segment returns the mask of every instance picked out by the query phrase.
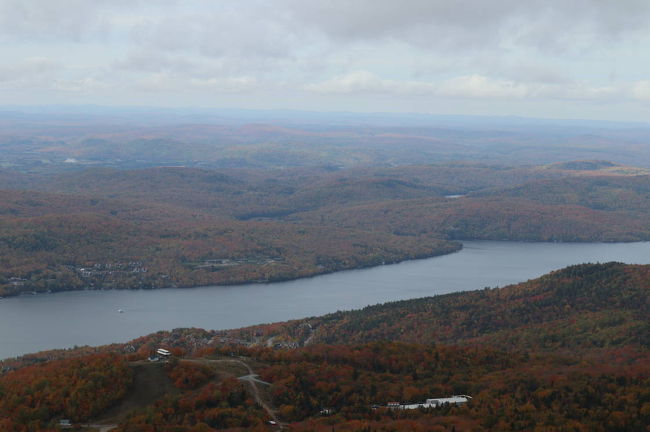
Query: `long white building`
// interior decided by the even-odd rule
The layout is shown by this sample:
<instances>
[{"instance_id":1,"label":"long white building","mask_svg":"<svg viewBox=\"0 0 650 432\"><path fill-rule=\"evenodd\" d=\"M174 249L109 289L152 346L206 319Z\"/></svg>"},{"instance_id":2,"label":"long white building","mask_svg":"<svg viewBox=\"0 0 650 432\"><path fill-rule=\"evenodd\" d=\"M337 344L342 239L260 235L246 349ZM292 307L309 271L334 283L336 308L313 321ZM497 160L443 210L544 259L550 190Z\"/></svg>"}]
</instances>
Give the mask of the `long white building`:
<instances>
[{"instance_id":1,"label":"long white building","mask_svg":"<svg viewBox=\"0 0 650 432\"><path fill-rule=\"evenodd\" d=\"M424 403L408 404L404 404L396 406L393 406L393 408L400 409L408 409L431 408L435 408L446 404L451 405L455 405L459 406L468 403L472 399L471 396L465 395L453 395L453 396L442 398L435 398L427 399Z\"/></svg>"}]
</instances>

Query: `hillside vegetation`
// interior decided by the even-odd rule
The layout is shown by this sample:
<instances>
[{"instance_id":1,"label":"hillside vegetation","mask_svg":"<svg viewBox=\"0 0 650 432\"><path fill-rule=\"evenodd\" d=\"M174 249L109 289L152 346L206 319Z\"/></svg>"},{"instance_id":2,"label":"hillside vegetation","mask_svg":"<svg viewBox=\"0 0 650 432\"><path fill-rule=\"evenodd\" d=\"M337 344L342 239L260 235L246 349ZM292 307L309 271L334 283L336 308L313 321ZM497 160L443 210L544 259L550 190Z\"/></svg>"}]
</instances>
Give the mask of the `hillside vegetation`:
<instances>
[{"instance_id":1,"label":"hillside vegetation","mask_svg":"<svg viewBox=\"0 0 650 432\"><path fill-rule=\"evenodd\" d=\"M121 345L35 354L1 365L18 369L0 376L0 423L8 432L45 431L64 415L83 422L112 415L119 432L249 430L285 429L299 431L597 431L644 431L650 419L650 343L649 318L650 267L607 263L574 266L513 286L390 303L302 320L228 331L180 329L152 334ZM454 394L472 395L468 405L409 410L393 410L386 405L391 402L413 403ZM160 345L172 351L176 358L165 365L141 362ZM143 388L160 388L175 386L152 404ZM77 394L88 395L95 391L105 392L102 398L75 403ZM52 407L50 395L71 395ZM74 381L57 379L76 369ZM25 408L17 415L16 406L41 408Z\"/></svg>"},{"instance_id":2,"label":"hillside vegetation","mask_svg":"<svg viewBox=\"0 0 650 432\"><path fill-rule=\"evenodd\" d=\"M340 312L306 320L314 332L309 334L309 343L348 344L387 340L427 344L439 343L494 347L503 350L527 350L570 353L595 351L626 346L635 346L645 349L650 348L650 298L650 266L634 266L617 263L589 264L573 266L527 282L502 288L456 293L418 299L387 303L349 312ZM252 331L280 340L305 341L305 320L267 326L254 327ZM245 338L251 329L233 332L236 337Z\"/></svg>"},{"instance_id":3,"label":"hillside vegetation","mask_svg":"<svg viewBox=\"0 0 650 432\"><path fill-rule=\"evenodd\" d=\"M633 241L650 239L650 177L620 165L586 162L586 169L572 170L559 167L507 167L465 163L384 168L336 169L234 170L216 171L182 167L127 170L101 168L44 175L20 175L18 185L6 171L0 177L0 296L83 288L149 288L277 281L454 252L462 246L458 241L475 239L541 241Z\"/></svg>"},{"instance_id":4,"label":"hillside vegetation","mask_svg":"<svg viewBox=\"0 0 650 432\"><path fill-rule=\"evenodd\" d=\"M295 225L270 221L241 221L204 214L192 214L190 210L162 204L108 199L16 191L2 192L0 236L0 296L26 292L55 291L88 287L105 288L154 288L174 285L187 286L285 280L349 268L356 268L447 253L458 249L459 245L443 240L435 240L425 243L413 238L378 232L370 233L360 230Z\"/></svg>"},{"instance_id":5,"label":"hillside vegetation","mask_svg":"<svg viewBox=\"0 0 650 432\"><path fill-rule=\"evenodd\" d=\"M123 358L113 354L98 354L68 359L20 369L0 377L0 430L8 432L33 432L58 430L58 419L64 419L79 422L87 420L99 414L126 395L132 379L132 375Z\"/></svg>"}]
</instances>

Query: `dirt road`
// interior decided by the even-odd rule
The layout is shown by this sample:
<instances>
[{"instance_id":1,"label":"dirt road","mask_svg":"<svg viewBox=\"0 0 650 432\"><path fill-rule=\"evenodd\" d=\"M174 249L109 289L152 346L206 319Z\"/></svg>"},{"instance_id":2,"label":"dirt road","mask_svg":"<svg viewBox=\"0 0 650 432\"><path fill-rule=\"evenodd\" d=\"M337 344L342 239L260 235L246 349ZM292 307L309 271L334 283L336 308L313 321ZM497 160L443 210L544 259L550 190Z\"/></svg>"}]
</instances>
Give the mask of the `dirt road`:
<instances>
[{"instance_id":1,"label":"dirt road","mask_svg":"<svg viewBox=\"0 0 650 432\"><path fill-rule=\"evenodd\" d=\"M284 425L280 423L276 415L276 411L267 404L262 399L258 385L264 385L269 386L272 384L259 379L259 377L249 365L240 359L188 359L187 361L197 362L205 364L226 363L235 363L245 367L249 374L238 377L239 380L248 383L251 389L255 402L260 405L271 418L279 428L281 431Z\"/></svg>"}]
</instances>

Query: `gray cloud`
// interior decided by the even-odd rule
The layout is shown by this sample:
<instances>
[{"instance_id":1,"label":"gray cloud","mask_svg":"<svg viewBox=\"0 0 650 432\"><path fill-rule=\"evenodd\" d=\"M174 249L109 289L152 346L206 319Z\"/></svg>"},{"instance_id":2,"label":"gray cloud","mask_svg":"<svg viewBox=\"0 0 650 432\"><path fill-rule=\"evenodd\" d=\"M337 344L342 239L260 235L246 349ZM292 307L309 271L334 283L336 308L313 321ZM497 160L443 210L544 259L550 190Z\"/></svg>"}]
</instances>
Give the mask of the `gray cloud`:
<instances>
[{"instance_id":1,"label":"gray cloud","mask_svg":"<svg viewBox=\"0 0 650 432\"><path fill-rule=\"evenodd\" d=\"M129 13L137 13L140 7L167 6L174 4L176 0L20 0L0 0L0 37L6 40L36 40L50 42L65 40L81 41L89 37L105 37L120 24L119 19L120 13L127 17Z\"/></svg>"},{"instance_id":2,"label":"gray cloud","mask_svg":"<svg viewBox=\"0 0 650 432\"><path fill-rule=\"evenodd\" d=\"M182 54L174 53L172 54L151 49L135 49L124 58L118 60L113 63L112 67L119 71L134 72L157 73L178 73L182 74L201 69L201 63L196 59Z\"/></svg>"},{"instance_id":3,"label":"gray cloud","mask_svg":"<svg viewBox=\"0 0 650 432\"><path fill-rule=\"evenodd\" d=\"M304 2L296 0L287 0L297 21L307 23L319 29L330 37L341 40L374 40L378 38L385 38L413 43L419 46L435 48L451 39L464 43L484 41L485 32L498 33L499 26L522 2L511 0L492 1L488 2L460 0L454 2L434 0L413 0L402 2L390 1L356 0L349 1L337 0L322 2ZM470 27L476 31L467 32Z\"/></svg>"},{"instance_id":4,"label":"gray cloud","mask_svg":"<svg viewBox=\"0 0 650 432\"><path fill-rule=\"evenodd\" d=\"M157 20L143 20L132 28L132 36L135 43L166 51L192 51L213 57L236 56L271 57L286 57L296 42L293 31L286 24L277 10L264 3L249 2L234 6L227 3L214 4L202 11L189 10L165 16Z\"/></svg>"},{"instance_id":5,"label":"gray cloud","mask_svg":"<svg viewBox=\"0 0 650 432\"><path fill-rule=\"evenodd\" d=\"M360 0L335 0L315 2L307 2L299 0L285 0L297 22L306 23L318 29L331 38L346 41L375 41L382 38L399 41L430 50L468 48L483 49L490 46L506 49L513 45L540 48L567 48L614 40L639 29L645 29L650 12L650 2L643 0L572 0L534 0L530 1L512 0L416 0L394 1Z\"/></svg>"},{"instance_id":6,"label":"gray cloud","mask_svg":"<svg viewBox=\"0 0 650 432\"><path fill-rule=\"evenodd\" d=\"M644 80L612 86L595 86L582 82L572 81L550 82L545 83L489 77L477 74L458 76L435 83L420 81L400 81L384 79L368 71L357 71L321 82L305 85L303 89L314 93L325 94L358 95L362 94L445 98L519 100L525 99L579 101L618 101L628 99L643 101L650 100L650 81Z\"/></svg>"},{"instance_id":7,"label":"gray cloud","mask_svg":"<svg viewBox=\"0 0 650 432\"><path fill-rule=\"evenodd\" d=\"M17 82L28 82L41 77L52 74L56 71L60 70L61 66L58 62L47 58L29 58L26 59L7 63L0 65L0 83Z\"/></svg>"},{"instance_id":8,"label":"gray cloud","mask_svg":"<svg viewBox=\"0 0 650 432\"><path fill-rule=\"evenodd\" d=\"M214 4L202 11L187 10L155 20L147 19L135 24L130 32L131 42L127 56L114 63L116 67L145 72L164 72L183 73L189 78L208 78L216 76L228 77L254 74L263 75L284 67L286 62L293 62L298 59L301 43L276 9L265 3L250 2L243 5L226 3Z\"/></svg>"},{"instance_id":9,"label":"gray cloud","mask_svg":"<svg viewBox=\"0 0 650 432\"><path fill-rule=\"evenodd\" d=\"M178 104L195 103L210 105L216 100L236 101L230 106L279 106L286 101L286 108L313 107L322 101L322 109L347 109L350 104L378 109L377 98L393 98L396 106L428 106L425 100L484 101L521 101L580 101L581 106L612 101L641 105L650 100L650 87L645 73L650 65L644 44L650 43L650 2L644 0L273 0L209 1L195 0L0 0L0 37L6 55L0 69L0 87L15 91L17 101L31 92L31 100L40 100L47 92L101 99L139 102L144 95Z\"/></svg>"}]
</instances>

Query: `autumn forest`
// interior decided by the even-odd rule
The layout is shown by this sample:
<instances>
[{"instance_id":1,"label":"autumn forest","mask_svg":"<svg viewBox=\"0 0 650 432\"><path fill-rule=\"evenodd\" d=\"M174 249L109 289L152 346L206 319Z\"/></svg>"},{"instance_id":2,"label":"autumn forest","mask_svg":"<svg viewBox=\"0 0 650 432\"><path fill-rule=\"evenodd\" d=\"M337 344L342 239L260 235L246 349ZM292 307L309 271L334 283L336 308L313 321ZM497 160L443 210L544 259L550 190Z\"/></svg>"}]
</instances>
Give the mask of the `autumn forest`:
<instances>
[{"instance_id":1,"label":"autumn forest","mask_svg":"<svg viewBox=\"0 0 650 432\"><path fill-rule=\"evenodd\" d=\"M286 118L267 124L188 116L183 123L164 113L134 118L81 115L62 116L6 113L0 145L0 298L5 302L75 290L190 288L199 286L271 283L335 272L457 253L468 240L563 242L630 242L650 240L650 154L643 145L646 129L603 127L573 123L487 124L481 119L416 118L340 115L327 121ZM650 423L650 302L650 266L611 262L574 265L519 284L385 303L318 316L235 329L168 328L127 342L44 351L0 361L0 428L1 432L104 431L126 432L301 431L445 431L644 432Z\"/></svg>"},{"instance_id":2,"label":"autumn forest","mask_svg":"<svg viewBox=\"0 0 650 432\"><path fill-rule=\"evenodd\" d=\"M125 344L38 353L3 363L6 371L0 379L0 421L6 431L57 430L57 419L66 418L78 424L116 423L118 431L158 431L267 430L271 421L297 431L499 430L582 431L644 431L650 419L650 398L648 376L648 294L650 267L613 264L573 266L520 285L384 304L355 311L232 331L184 329L152 334ZM433 395L472 394L471 404L410 411L390 409L389 402L417 403ZM173 360L162 364L145 360L161 345L173 352ZM274 348L268 341L293 343L294 348ZM244 380L252 372L258 381Z\"/></svg>"}]
</instances>

